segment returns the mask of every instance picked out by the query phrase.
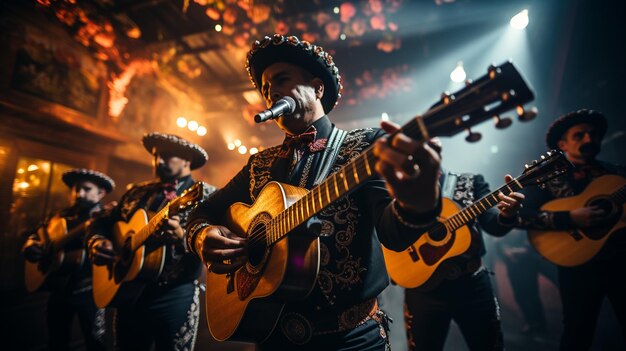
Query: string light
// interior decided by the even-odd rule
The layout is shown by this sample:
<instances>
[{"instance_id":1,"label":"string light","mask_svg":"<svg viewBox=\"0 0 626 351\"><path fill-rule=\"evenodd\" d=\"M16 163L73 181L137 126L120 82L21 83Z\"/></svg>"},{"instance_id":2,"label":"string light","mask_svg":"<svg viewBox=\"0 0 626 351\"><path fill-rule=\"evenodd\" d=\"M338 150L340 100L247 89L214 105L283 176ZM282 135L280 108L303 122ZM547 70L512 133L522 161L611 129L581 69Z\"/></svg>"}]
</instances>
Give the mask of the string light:
<instances>
[{"instance_id":1,"label":"string light","mask_svg":"<svg viewBox=\"0 0 626 351\"><path fill-rule=\"evenodd\" d=\"M176 122L178 126L182 128L186 127L187 123L187 119L186 118L181 116L182 117L178 117Z\"/></svg>"},{"instance_id":2,"label":"string light","mask_svg":"<svg viewBox=\"0 0 626 351\"><path fill-rule=\"evenodd\" d=\"M243 155L244 154L246 154L247 150L246 146L242 145L238 147L238 152Z\"/></svg>"},{"instance_id":3,"label":"string light","mask_svg":"<svg viewBox=\"0 0 626 351\"><path fill-rule=\"evenodd\" d=\"M190 121L187 126L190 131L195 131L197 130L199 126L198 122L194 121Z\"/></svg>"},{"instance_id":4,"label":"string light","mask_svg":"<svg viewBox=\"0 0 626 351\"><path fill-rule=\"evenodd\" d=\"M203 136L206 135L207 131L207 130L204 126L200 126L200 128L199 126L196 132L199 136Z\"/></svg>"}]
</instances>

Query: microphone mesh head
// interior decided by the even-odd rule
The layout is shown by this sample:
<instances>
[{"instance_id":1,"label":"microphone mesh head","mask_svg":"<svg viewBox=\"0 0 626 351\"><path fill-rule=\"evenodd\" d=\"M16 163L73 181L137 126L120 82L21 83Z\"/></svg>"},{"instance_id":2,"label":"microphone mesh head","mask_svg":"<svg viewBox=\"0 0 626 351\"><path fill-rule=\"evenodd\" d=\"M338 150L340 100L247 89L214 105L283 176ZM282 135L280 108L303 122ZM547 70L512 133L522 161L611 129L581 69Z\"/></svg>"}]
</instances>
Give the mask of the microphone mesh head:
<instances>
[{"instance_id":1,"label":"microphone mesh head","mask_svg":"<svg viewBox=\"0 0 626 351\"><path fill-rule=\"evenodd\" d=\"M289 111L285 113L293 113L295 110L296 105L295 101L292 97L288 96L286 96L281 99L288 103L289 107Z\"/></svg>"}]
</instances>

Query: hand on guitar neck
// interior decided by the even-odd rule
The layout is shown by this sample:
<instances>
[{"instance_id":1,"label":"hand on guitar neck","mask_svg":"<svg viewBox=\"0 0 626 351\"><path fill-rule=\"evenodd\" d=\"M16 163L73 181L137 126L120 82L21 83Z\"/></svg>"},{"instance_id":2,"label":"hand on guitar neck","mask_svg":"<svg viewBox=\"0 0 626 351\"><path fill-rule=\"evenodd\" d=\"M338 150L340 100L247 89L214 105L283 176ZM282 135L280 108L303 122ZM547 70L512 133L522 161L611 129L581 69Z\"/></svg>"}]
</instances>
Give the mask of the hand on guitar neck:
<instances>
[{"instance_id":1,"label":"hand on guitar neck","mask_svg":"<svg viewBox=\"0 0 626 351\"><path fill-rule=\"evenodd\" d=\"M441 161L440 156L426 142L413 139L401 132L400 126L384 121L380 126L390 135L376 140L374 148L374 155L378 158L374 169L387 181L387 188L391 196L395 198L399 206L410 213L418 215L432 213L436 208L439 195L438 177ZM420 196L414 196L419 192Z\"/></svg>"},{"instance_id":2,"label":"hand on guitar neck","mask_svg":"<svg viewBox=\"0 0 626 351\"><path fill-rule=\"evenodd\" d=\"M498 197L501 201L498 203L497 207L500 211L499 216L510 219L516 216L519 210L522 206L522 202L525 198L524 194L517 192L513 192L508 195L504 195L502 192L498 192ZM511 182L514 178L508 174L504 176L505 183Z\"/></svg>"}]
</instances>

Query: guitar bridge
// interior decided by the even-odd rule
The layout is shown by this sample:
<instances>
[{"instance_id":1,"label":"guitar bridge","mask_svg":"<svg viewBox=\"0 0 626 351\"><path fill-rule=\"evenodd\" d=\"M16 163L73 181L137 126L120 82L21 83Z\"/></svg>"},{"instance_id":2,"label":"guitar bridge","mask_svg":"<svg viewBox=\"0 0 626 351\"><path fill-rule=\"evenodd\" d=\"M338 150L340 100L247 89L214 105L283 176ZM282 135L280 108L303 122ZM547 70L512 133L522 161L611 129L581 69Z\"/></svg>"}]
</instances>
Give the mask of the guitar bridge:
<instances>
[{"instance_id":1,"label":"guitar bridge","mask_svg":"<svg viewBox=\"0 0 626 351\"><path fill-rule=\"evenodd\" d=\"M576 241L579 241L583 239L583 237L581 233L577 230L574 230L570 232L570 236Z\"/></svg>"},{"instance_id":2,"label":"guitar bridge","mask_svg":"<svg viewBox=\"0 0 626 351\"><path fill-rule=\"evenodd\" d=\"M416 262L420 260L419 257L419 256L413 245L412 245L408 248L408 252L413 262Z\"/></svg>"}]
</instances>

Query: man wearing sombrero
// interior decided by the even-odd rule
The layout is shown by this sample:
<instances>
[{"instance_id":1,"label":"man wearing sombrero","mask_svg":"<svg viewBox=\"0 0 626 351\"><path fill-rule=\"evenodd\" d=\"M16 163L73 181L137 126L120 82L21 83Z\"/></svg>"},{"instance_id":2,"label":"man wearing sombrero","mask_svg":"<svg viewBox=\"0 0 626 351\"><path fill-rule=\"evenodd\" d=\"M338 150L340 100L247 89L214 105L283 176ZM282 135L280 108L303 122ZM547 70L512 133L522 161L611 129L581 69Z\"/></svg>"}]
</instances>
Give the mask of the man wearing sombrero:
<instances>
[{"instance_id":1,"label":"man wearing sombrero","mask_svg":"<svg viewBox=\"0 0 626 351\"><path fill-rule=\"evenodd\" d=\"M596 178L606 175L626 175L624 168L597 160L596 156L600 153L602 140L607 130L607 121L603 114L597 111L582 109L567 114L555 120L550 126L546 135L546 145L551 149L561 149L574 167L573 172L549 182L545 190L533 189L527 193L526 207L521 211L520 226L526 229L567 231L575 234L578 229L587 229L600 228L610 219L602 208L593 205L565 211L540 211L540 207L550 200L574 196L581 193ZM618 317L624 337L626 333L626 231L622 228L620 232L614 233L599 253L588 261L579 265L567 267L558 266L559 286L563 308L563 329L560 350L590 350L597 320L604 296L609 299Z\"/></svg>"},{"instance_id":2,"label":"man wearing sombrero","mask_svg":"<svg viewBox=\"0 0 626 351\"><path fill-rule=\"evenodd\" d=\"M199 320L198 299L200 285L198 281L202 268L199 258L186 252L182 240L184 219L175 214L161 224L161 228L150 239L150 245L165 246L164 268L156 281L141 286L141 291L134 298L132 303L127 303L117 308L115 323L115 338L117 347L122 350L150 350L152 343L156 343L158 350L193 350ZM175 135L153 132L143 136L143 145L153 157L153 165L157 179L134 185L123 195L118 206L94 222L89 231L90 237L86 243L91 260L97 265L105 265L115 260L115 253L110 239L113 234L113 225L119 221L127 222L139 208L150 214L155 213L194 184L191 171L199 168L207 162L208 156L203 148Z\"/></svg>"},{"instance_id":3,"label":"man wearing sombrero","mask_svg":"<svg viewBox=\"0 0 626 351\"><path fill-rule=\"evenodd\" d=\"M381 251L381 243L398 250L405 249L435 218L440 208L437 175L440 162L437 154L430 147L398 133L394 138L381 137L398 129L394 124L383 123L384 130L368 128L346 132L334 126L327 115L332 111L340 97L342 86L339 71L332 58L323 48L290 36L275 35L255 42L247 57L247 69L253 85L262 93L268 107L285 96L295 99L295 110L274 120L286 134L284 143L251 156L246 166L224 187L192 213L188 226L187 241L189 248L202 258L213 274L229 274L243 266L247 260L246 247L248 240L233 233L224 224L222 218L231 204L238 202L252 204L268 181L278 181L310 189L374 143L376 161L371 163L370 170L379 174L363 182L357 190L337 200L316 215L321 222L320 245L320 265L315 286L306 299L286 305L269 339L259 344L263 350L342 350L348 348L355 350L384 350L388 347L387 318L378 307L376 297L389 283ZM258 323L275 323L268 319Z\"/></svg>"},{"instance_id":4,"label":"man wearing sombrero","mask_svg":"<svg viewBox=\"0 0 626 351\"><path fill-rule=\"evenodd\" d=\"M77 270L68 274L64 279L56 279L63 282L60 286L50 286L51 293L48 300L47 312L48 342L50 350L65 350L70 348L70 338L74 316L78 315L78 319L85 342L86 350L105 350L104 338L105 330L104 310L96 307L92 295L91 266L86 260ZM62 179L71 191L71 206L60 211L55 215L65 219L68 231L93 217L102 210L101 201L104 196L113 190L115 183L109 176L97 171L80 168L63 172ZM32 262L38 262L42 259L46 259L44 246L37 234L31 234L23 247L23 253L26 259ZM65 245L65 251L81 250L83 246L84 235ZM44 227L48 226L46 221Z\"/></svg>"}]
</instances>

